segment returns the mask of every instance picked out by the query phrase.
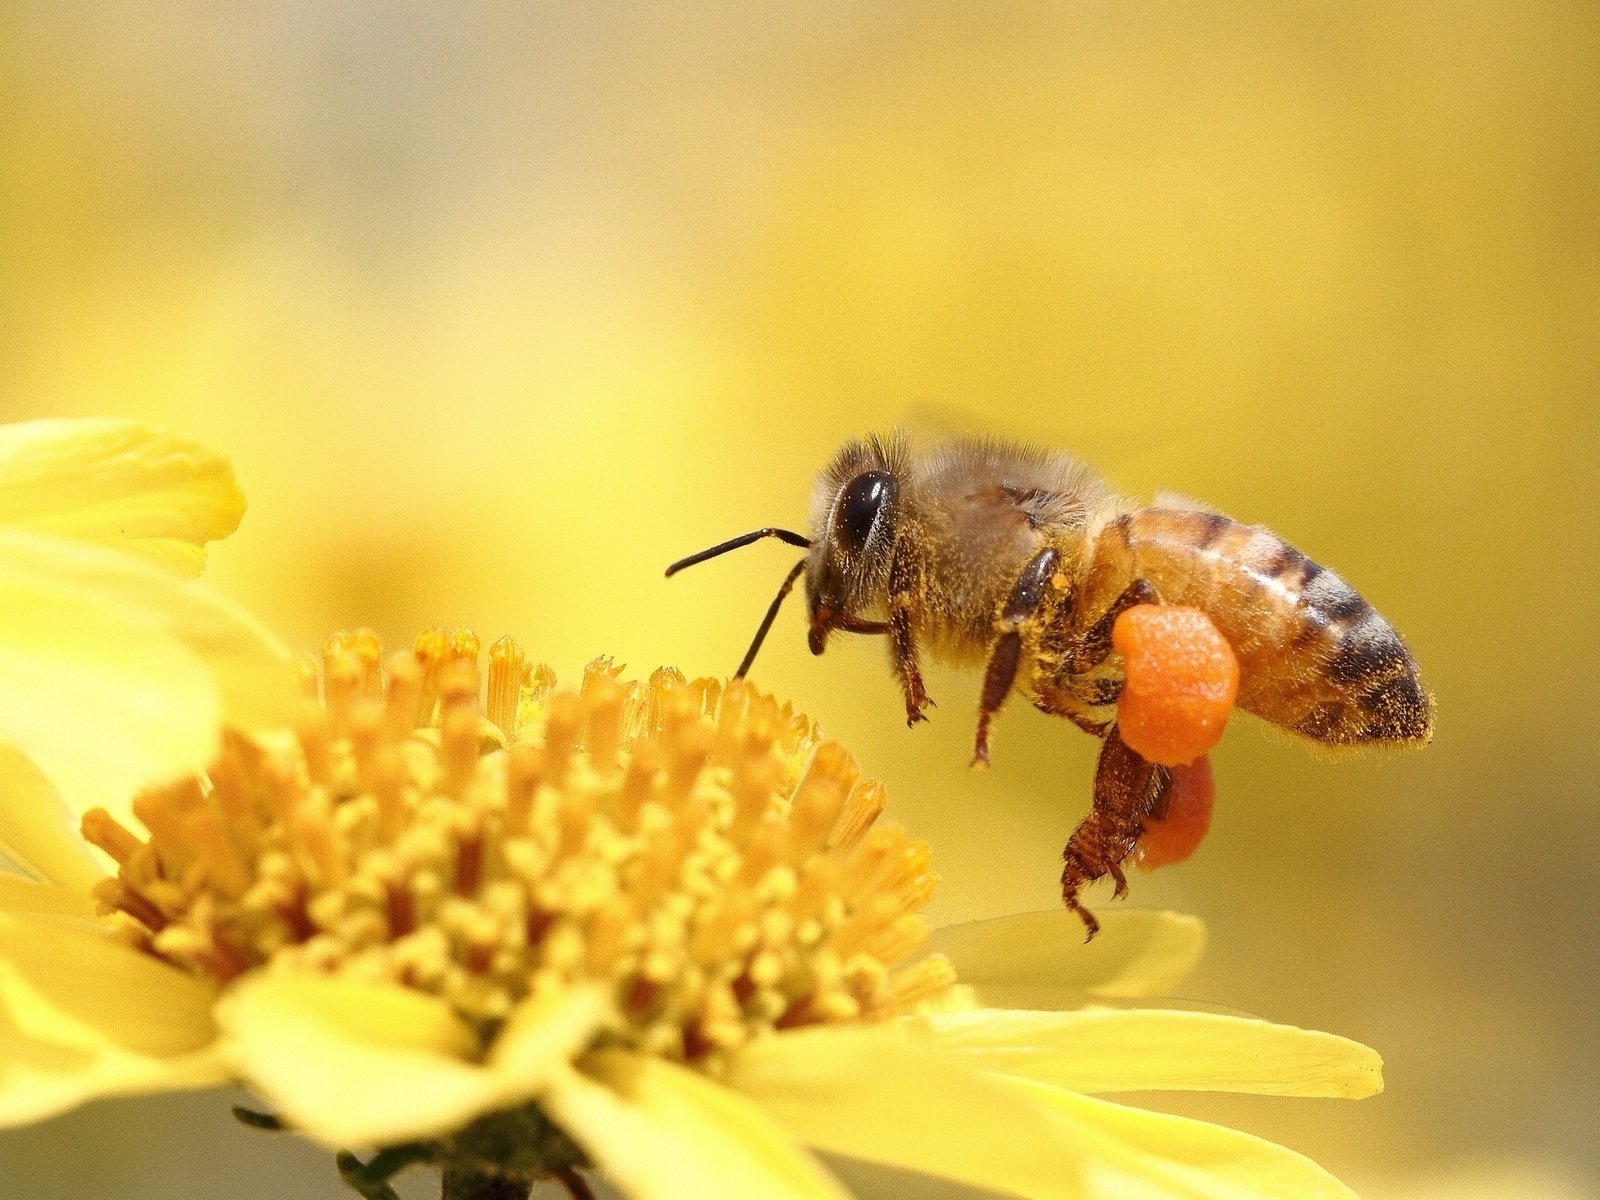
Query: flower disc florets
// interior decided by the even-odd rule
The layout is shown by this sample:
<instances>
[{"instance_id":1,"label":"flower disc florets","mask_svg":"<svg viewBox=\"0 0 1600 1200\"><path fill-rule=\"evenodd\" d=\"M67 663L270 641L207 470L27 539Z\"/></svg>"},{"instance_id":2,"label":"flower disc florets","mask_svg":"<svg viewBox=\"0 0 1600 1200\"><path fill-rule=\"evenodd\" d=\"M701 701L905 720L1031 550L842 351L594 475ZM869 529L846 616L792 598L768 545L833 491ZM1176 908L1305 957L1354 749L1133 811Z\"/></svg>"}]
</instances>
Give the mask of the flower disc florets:
<instances>
[{"instance_id":1,"label":"flower disc florets","mask_svg":"<svg viewBox=\"0 0 1600 1200\"><path fill-rule=\"evenodd\" d=\"M486 706L478 702L478 643L468 632L423 634L413 649L383 662L377 636L365 631L334 638L307 679L314 702L299 730L272 741L230 735L210 776L144 793L133 807L150 836L143 841L99 809L86 815L83 832L121 865L98 889L103 909L120 913L128 936L152 954L223 983L252 970L304 969L409 986L439 996L488 1034L527 995L593 981L609 991L614 1016L608 1034L651 1052L704 1064L766 1029L897 1016L948 993L954 975L938 957L896 970L925 940L921 908L935 887L926 846L879 818L884 794L839 744L821 739L813 722L742 682L693 681L664 668L646 683L624 682L608 659L589 664L580 691L558 691L549 668L532 666L509 638L490 649Z\"/></svg>"}]
</instances>

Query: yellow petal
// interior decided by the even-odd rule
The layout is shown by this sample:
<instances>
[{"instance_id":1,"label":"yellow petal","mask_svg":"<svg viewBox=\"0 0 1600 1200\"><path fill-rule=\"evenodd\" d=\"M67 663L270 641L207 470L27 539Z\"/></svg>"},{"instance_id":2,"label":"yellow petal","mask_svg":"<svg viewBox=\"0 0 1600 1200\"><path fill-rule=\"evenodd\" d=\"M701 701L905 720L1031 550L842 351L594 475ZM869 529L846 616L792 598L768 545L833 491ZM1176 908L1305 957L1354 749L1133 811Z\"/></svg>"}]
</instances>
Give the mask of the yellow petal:
<instances>
[{"instance_id":1,"label":"yellow petal","mask_svg":"<svg viewBox=\"0 0 1600 1200\"><path fill-rule=\"evenodd\" d=\"M0 870L0 914L48 914L86 919L94 917L94 905L87 893L81 890L29 879Z\"/></svg>"},{"instance_id":2,"label":"yellow petal","mask_svg":"<svg viewBox=\"0 0 1600 1200\"><path fill-rule=\"evenodd\" d=\"M539 1092L547 1080L474 1065L479 1040L442 1000L402 987L302 974L271 974L254 976L235 986L218 1010L229 1057L248 1084L278 1107L289 1123L330 1148L383 1145L447 1135L487 1112L520 1104ZM560 1012L551 1012L552 1020L568 1020Z\"/></svg>"},{"instance_id":3,"label":"yellow petal","mask_svg":"<svg viewBox=\"0 0 1600 1200\"><path fill-rule=\"evenodd\" d=\"M11 1018L34 1036L70 1044L109 1044L142 1054L174 1055L196 1050L214 1040L210 990L196 980L95 930L52 916L0 915L0 990Z\"/></svg>"},{"instance_id":4,"label":"yellow petal","mask_svg":"<svg viewBox=\"0 0 1600 1200\"><path fill-rule=\"evenodd\" d=\"M112 1048L65 1045L33 1037L20 1028L0 1008L0 1127L18 1126L52 1117L89 1101L106 1097L212 1086L226 1081L227 1071L221 1060L208 1049L184 1056L160 1057L121 1053Z\"/></svg>"},{"instance_id":5,"label":"yellow petal","mask_svg":"<svg viewBox=\"0 0 1600 1200\"><path fill-rule=\"evenodd\" d=\"M212 1050L214 1030L210 1017L210 992L196 981L129 948L69 922L38 916L0 915L0 1125L38 1120L99 1096L207 1085L226 1079L226 1069Z\"/></svg>"},{"instance_id":6,"label":"yellow petal","mask_svg":"<svg viewBox=\"0 0 1600 1200\"><path fill-rule=\"evenodd\" d=\"M1376 1051L1343 1037L1249 1018L1190 1011L1087 1009L1065 1012L982 1010L936 1015L925 1020L941 1048L958 1051L973 1067L1034 1079L1082 1092L1126 1091L1148 1089L1209 1090L1303 1096L1360 1098L1382 1090L1382 1062Z\"/></svg>"},{"instance_id":7,"label":"yellow petal","mask_svg":"<svg viewBox=\"0 0 1600 1200\"><path fill-rule=\"evenodd\" d=\"M495 1039L489 1062L495 1071L520 1080L540 1081L571 1061L592 1042L596 1031L612 1010L607 990L596 985L558 991L550 990L522 1001L511 1013Z\"/></svg>"},{"instance_id":8,"label":"yellow petal","mask_svg":"<svg viewBox=\"0 0 1600 1200\"><path fill-rule=\"evenodd\" d=\"M260 624L224 600L161 569L98 546L3 529L0 538L0 733L41 767L75 813L99 804L124 817L131 792L147 782L203 768L215 753L221 717L248 728L290 723L301 702L292 657ZM12 835L0 815L0 838Z\"/></svg>"},{"instance_id":9,"label":"yellow petal","mask_svg":"<svg viewBox=\"0 0 1600 1200\"><path fill-rule=\"evenodd\" d=\"M232 533L246 506L227 459L185 438L132 421L105 419L36 421L0 426L0 524L59 536L106 542L192 576L199 573L205 562L204 543Z\"/></svg>"},{"instance_id":10,"label":"yellow petal","mask_svg":"<svg viewBox=\"0 0 1600 1200\"><path fill-rule=\"evenodd\" d=\"M77 830L77 818L33 762L14 747L0 741L0 853L37 880L47 881L81 896L81 907L92 912L88 891L103 874L90 855Z\"/></svg>"},{"instance_id":11,"label":"yellow petal","mask_svg":"<svg viewBox=\"0 0 1600 1200\"><path fill-rule=\"evenodd\" d=\"M1085 943L1083 924L1066 909L1022 914L946 927L935 932L929 948L948 956L963 984L971 985L986 1004L1010 1007L1055 1007L1076 995L1098 999L1134 999L1166 994L1191 972L1204 950L1206 929L1196 917L1159 910L1110 909L1098 914L1103 928L1095 940Z\"/></svg>"},{"instance_id":12,"label":"yellow petal","mask_svg":"<svg viewBox=\"0 0 1600 1200\"><path fill-rule=\"evenodd\" d=\"M0 558L10 570L26 573L65 591L84 594L109 603L180 641L216 678L231 723L248 728L280 727L292 721L300 705L299 679L291 651L248 611L200 585L175 580L170 573L95 546L10 531L0 532Z\"/></svg>"},{"instance_id":13,"label":"yellow petal","mask_svg":"<svg viewBox=\"0 0 1600 1200\"><path fill-rule=\"evenodd\" d=\"M892 1028L857 1028L800 1030L761 1039L740 1051L733 1062L727 1083L765 1108L798 1138L819 1148L1041 1200L1079 1200L1082 1152L1071 1124L1012 1087L1009 1081L970 1070L953 1057L915 1043Z\"/></svg>"},{"instance_id":14,"label":"yellow petal","mask_svg":"<svg viewBox=\"0 0 1600 1200\"><path fill-rule=\"evenodd\" d=\"M1181 1197L1204 1200L1356 1200L1354 1193L1314 1162L1290 1150L1251 1135L1199 1121L1122 1106L1024 1079L1007 1082L1042 1109L1055 1113L1076 1130L1085 1151L1085 1200L1126 1200L1130 1197Z\"/></svg>"},{"instance_id":15,"label":"yellow petal","mask_svg":"<svg viewBox=\"0 0 1600 1200\"><path fill-rule=\"evenodd\" d=\"M708 1197L747 1197L765 1200L844 1200L846 1192L763 1111L716 1082L674 1063L619 1050L602 1050L584 1058L581 1072L568 1072L555 1080L540 1105L631 1200L704 1200Z\"/></svg>"}]
</instances>

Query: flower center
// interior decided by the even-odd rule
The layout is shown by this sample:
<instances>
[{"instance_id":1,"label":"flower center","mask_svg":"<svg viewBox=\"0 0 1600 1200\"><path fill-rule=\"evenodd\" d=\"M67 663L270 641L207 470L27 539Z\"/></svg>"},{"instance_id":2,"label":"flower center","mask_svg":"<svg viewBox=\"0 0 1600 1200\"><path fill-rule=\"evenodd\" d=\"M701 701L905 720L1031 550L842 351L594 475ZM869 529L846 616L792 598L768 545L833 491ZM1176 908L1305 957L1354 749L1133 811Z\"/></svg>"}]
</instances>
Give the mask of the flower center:
<instances>
[{"instance_id":1,"label":"flower center","mask_svg":"<svg viewBox=\"0 0 1600 1200\"><path fill-rule=\"evenodd\" d=\"M769 1029L832 1021L884 1020L946 995L955 979L937 956L901 967L927 936L920 910L936 885L926 846L879 817L885 797L841 745L820 738L813 722L742 682L687 681L676 670L659 669L647 683L625 682L608 659L590 663L579 691L559 691L548 667L531 665L510 638L490 648L486 707L478 703L478 642L468 632L423 634L412 650L383 661L377 637L365 631L334 637L306 679L316 698L299 730L270 739L229 733L209 779L184 781L140 795L133 810L150 834L144 841L99 809L84 816L83 834L119 862L119 874L99 884L96 896L135 944L180 967L224 982L255 967L308 969L409 986L443 997L461 1015L490 1030L525 996L546 986L599 980L613 992L618 1036L651 1052L694 1062Z\"/></svg>"}]
</instances>

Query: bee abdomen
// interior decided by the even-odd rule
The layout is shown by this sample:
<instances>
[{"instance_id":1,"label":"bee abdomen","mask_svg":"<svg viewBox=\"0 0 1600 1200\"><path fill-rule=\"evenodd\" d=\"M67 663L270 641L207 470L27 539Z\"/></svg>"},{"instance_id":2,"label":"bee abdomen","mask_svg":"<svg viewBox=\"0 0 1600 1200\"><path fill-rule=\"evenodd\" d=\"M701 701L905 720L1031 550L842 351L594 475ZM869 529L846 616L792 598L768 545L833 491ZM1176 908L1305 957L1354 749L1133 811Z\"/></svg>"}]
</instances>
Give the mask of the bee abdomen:
<instances>
[{"instance_id":1,"label":"bee abdomen","mask_svg":"<svg viewBox=\"0 0 1600 1200\"><path fill-rule=\"evenodd\" d=\"M1313 653L1318 656L1329 688L1306 687L1306 697L1317 697L1288 728L1331 744L1425 742L1432 736L1433 701L1420 681L1417 665L1392 626L1358 595L1350 617L1332 620L1315 636ZM1325 571L1343 590L1356 595L1342 580Z\"/></svg>"},{"instance_id":2,"label":"bee abdomen","mask_svg":"<svg viewBox=\"0 0 1600 1200\"><path fill-rule=\"evenodd\" d=\"M1191 605L1205 610L1234 648L1241 666L1239 706L1282 727L1329 745L1421 743L1432 737L1433 705L1413 658L1392 626L1345 581L1262 527L1245 525L1220 514L1186 509L1148 508L1112 519L1096 539L1087 590L1106 592L1142 576L1152 582L1164 602Z\"/></svg>"}]
</instances>

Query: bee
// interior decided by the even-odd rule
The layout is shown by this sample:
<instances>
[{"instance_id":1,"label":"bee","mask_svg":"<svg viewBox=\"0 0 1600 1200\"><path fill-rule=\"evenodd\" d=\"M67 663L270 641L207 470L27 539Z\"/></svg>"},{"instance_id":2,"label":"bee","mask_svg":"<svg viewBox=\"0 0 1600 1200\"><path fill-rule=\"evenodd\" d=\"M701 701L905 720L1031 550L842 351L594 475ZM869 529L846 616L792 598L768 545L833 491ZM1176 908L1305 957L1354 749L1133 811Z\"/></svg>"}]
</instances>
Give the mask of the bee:
<instances>
[{"instance_id":1,"label":"bee","mask_svg":"<svg viewBox=\"0 0 1600 1200\"><path fill-rule=\"evenodd\" d=\"M1328 747L1422 745L1432 737L1435 707L1411 654L1392 626L1346 582L1266 529L1175 499L1142 506L1111 493L1094 472L1071 456L995 441L959 439L916 453L900 435L849 441L818 476L811 495L811 536L777 528L761 528L671 564L666 575L772 536L804 550L771 603L735 676L747 674L786 597L804 575L811 652L820 655L834 632L883 637L904 697L907 723L916 726L931 705L920 670L923 653L956 666L983 667L972 763L988 764L992 722L1013 692L1101 739L1090 810L1063 849L1062 897L1094 936L1099 924L1078 899L1084 886L1109 874L1120 898L1128 890L1122 867L1147 824L1162 819L1174 790L1174 770L1148 761L1122 741L1115 721L1124 668L1110 636L1118 615L1136 604L1188 605L1204 611L1234 650L1240 670L1237 706L1287 731Z\"/></svg>"}]
</instances>

